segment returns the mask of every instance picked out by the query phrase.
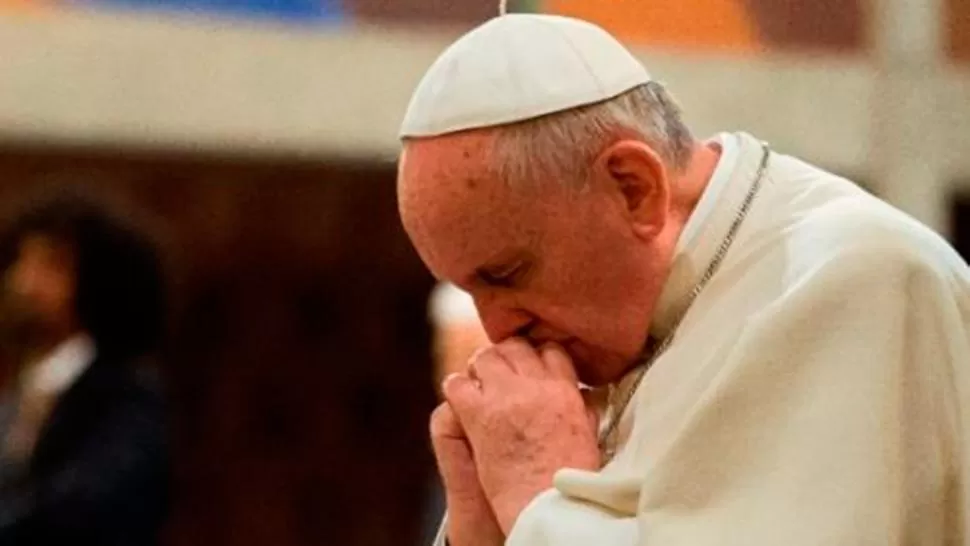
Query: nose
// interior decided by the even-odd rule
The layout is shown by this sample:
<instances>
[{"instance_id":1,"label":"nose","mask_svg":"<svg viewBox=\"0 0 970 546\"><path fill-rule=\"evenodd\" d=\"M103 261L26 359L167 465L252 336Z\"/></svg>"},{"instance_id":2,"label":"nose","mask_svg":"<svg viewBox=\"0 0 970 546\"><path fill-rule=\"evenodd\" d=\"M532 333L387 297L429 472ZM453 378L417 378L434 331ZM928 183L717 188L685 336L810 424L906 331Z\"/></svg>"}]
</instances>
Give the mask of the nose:
<instances>
[{"instance_id":1,"label":"nose","mask_svg":"<svg viewBox=\"0 0 970 546\"><path fill-rule=\"evenodd\" d=\"M527 337L538 322L536 317L527 311L515 305L511 298L487 295L487 296L475 296L475 302L482 325L491 342L497 343L512 337Z\"/></svg>"}]
</instances>

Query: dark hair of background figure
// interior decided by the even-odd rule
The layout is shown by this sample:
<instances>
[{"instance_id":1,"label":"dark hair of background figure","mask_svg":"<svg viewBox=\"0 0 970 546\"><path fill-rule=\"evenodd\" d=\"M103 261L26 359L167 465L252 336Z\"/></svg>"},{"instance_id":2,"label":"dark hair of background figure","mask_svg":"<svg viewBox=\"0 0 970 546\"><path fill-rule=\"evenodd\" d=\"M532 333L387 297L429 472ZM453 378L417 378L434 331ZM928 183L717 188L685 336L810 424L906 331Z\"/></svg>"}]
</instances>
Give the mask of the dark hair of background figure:
<instances>
[{"instance_id":1,"label":"dark hair of background figure","mask_svg":"<svg viewBox=\"0 0 970 546\"><path fill-rule=\"evenodd\" d=\"M16 260L20 244L27 237L35 235L48 237L57 243L66 244L73 251L76 277L76 314L81 327L92 337L100 353L116 361L147 355L161 349L167 322L167 292L165 267L159 242L146 222L137 222L128 209L102 195L72 185L47 188L30 196L15 209L0 234L0 271L5 271Z\"/></svg>"}]
</instances>

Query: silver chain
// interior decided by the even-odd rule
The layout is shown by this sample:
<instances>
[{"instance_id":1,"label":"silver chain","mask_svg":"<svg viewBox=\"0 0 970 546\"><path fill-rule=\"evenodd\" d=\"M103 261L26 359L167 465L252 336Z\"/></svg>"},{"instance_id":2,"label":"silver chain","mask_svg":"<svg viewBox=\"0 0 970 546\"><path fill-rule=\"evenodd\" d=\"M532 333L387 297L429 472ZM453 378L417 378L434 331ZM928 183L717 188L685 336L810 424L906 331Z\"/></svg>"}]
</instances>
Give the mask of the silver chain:
<instances>
[{"instance_id":1,"label":"silver chain","mask_svg":"<svg viewBox=\"0 0 970 546\"><path fill-rule=\"evenodd\" d=\"M727 254L762 184L769 162L770 150L767 144L763 144L763 155L755 178L725 237L701 278L691 291L685 301L684 309L676 319L670 332L655 348L649 347L641 357L634 377L629 387L621 392L622 397L617 405L610 399L608 403L611 409L611 419L604 431L599 436L598 443L604 467L615 456L618 442L617 433L619 424L624 414L646 373L657 359L668 349L674 338L680 324L690 307L717 271Z\"/></svg>"}]
</instances>

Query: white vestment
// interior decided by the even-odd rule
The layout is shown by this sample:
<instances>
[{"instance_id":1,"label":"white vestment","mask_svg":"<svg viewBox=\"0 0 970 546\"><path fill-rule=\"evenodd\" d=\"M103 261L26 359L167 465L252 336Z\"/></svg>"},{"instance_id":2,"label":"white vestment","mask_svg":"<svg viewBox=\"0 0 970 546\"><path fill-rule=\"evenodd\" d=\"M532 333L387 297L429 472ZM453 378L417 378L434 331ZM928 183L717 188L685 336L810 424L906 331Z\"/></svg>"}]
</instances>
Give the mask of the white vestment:
<instances>
[{"instance_id":1,"label":"white vestment","mask_svg":"<svg viewBox=\"0 0 970 546\"><path fill-rule=\"evenodd\" d=\"M722 266L684 316L673 343L646 374L620 423L620 451L600 472L560 470L552 488L534 499L519 517L506 543L510 546L819 546L970 545L970 270L945 241L925 227L843 179L788 156L772 153L764 182ZM734 168L706 213L695 219L694 235L682 244L653 322L654 335L665 336L724 238L750 188L763 155L761 142L739 133Z\"/></svg>"}]
</instances>

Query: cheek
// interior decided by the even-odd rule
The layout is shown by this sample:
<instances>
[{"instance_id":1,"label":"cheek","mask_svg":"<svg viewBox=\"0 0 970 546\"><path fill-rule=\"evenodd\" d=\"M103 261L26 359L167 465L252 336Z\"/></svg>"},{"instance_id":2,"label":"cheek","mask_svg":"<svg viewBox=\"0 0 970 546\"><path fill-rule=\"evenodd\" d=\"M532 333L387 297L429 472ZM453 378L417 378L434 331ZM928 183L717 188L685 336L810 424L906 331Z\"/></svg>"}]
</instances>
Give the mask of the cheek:
<instances>
[{"instance_id":1,"label":"cheek","mask_svg":"<svg viewBox=\"0 0 970 546\"><path fill-rule=\"evenodd\" d=\"M535 299L534 312L554 339L577 338L582 348L575 357L589 352L588 358L633 358L642 346L649 324L649 306L643 299L649 288L643 284L632 264L625 264L615 260L603 262L590 260L561 266L557 271L551 271L540 298Z\"/></svg>"},{"instance_id":2,"label":"cheek","mask_svg":"<svg viewBox=\"0 0 970 546\"><path fill-rule=\"evenodd\" d=\"M67 275L59 275L52 278L48 287L47 293L48 301L51 307L52 311L61 312L69 312L73 304L73 297L74 291L73 280Z\"/></svg>"},{"instance_id":3,"label":"cheek","mask_svg":"<svg viewBox=\"0 0 970 546\"><path fill-rule=\"evenodd\" d=\"M550 216L555 219L548 226L538 263L542 265L536 278L536 315L552 329L581 340L590 352L596 351L598 358L635 353L644 339L648 322L650 285L644 283L646 259L643 242L632 236L619 217L606 207L591 207L587 210L575 210L570 215Z\"/></svg>"},{"instance_id":4,"label":"cheek","mask_svg":"<svg viewBox=\"0 0 970 546\"><path fill-rule=\"evenodd\" d=\"M620 290L612 290L610 284L601 282L602 278L590 278L585 280L579 279L575 282L551 283L542 296L534 299L530 308L534 315L540 320L542 337L553 339L578 338L586 344L609 347L616 344L621 332L619 326L625 322L628 311L623 308L628 304Z\"/></svg>"}]
</instances>

